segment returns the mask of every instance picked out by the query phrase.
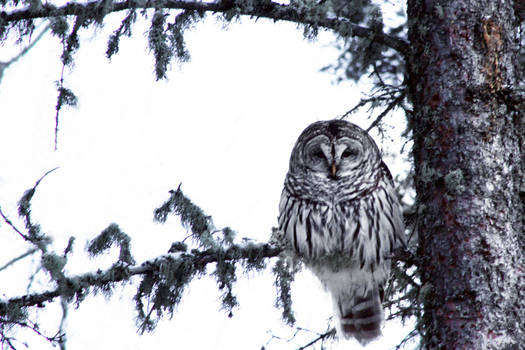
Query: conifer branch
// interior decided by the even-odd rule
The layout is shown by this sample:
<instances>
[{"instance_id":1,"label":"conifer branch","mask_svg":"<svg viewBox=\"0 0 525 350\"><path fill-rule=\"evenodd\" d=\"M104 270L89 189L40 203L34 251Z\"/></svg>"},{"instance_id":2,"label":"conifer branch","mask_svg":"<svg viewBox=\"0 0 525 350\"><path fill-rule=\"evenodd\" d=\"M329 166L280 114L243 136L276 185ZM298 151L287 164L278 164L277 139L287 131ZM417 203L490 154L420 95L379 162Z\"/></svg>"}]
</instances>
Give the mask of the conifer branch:
<instances>
[{"instance_id":1,"label":"conifer branch","mask_svg":"<svg viewBox=\"0 0 525 350\"><path fill-rule=\"evenodd\" d=\"M226 13L231 12L237 15L271 19L275 21L281 20L330 29L338 33L348 36L367 38L373 38L374 42L387 46L405 55L409 53L409 45L405 40L373 29L357 25L343 18L321 14L315 9L299 8L293 4L285 5L270 1L261 0L255 2L249 6L244 6L242 1L237 1L226 0L214 2L206 2L186 0L166 0L161 3L151 0L129 0L110 3L104 7L107 14L132 9L158 9L158 8L179 10L194 11L201 13ZM32 9L28 8L6 12L0 12L0 28L9 24L25 20L63 16L85 16L89 14L97 14L101 6L101 1L92 1L85 3L70 2L62 6L57 7L46 3L40 9Z\"/></svg>"},{"instance_id":2,"label":"conifer branch","mask_svg":"<svg viewBox=\"0 0 525 350\"><path fill-rule=\"evenodd\" d=\"M168 260L178 259L182 262L199 267L204 267L208 264L220 261L242 261L247 264L254 263L255 261L278 256L283 249L277 246L266 243L257 244L249 243L240 245L233 245L225 250L207 250L203 251L193 250L189 253L183 252L170 253L145 262L137 266L127 266L123 264L116 264L104 271L91 272L76 276L64 277L59 286L54 289L39 293L25 295L20 297L11 298L6 301L0 301L0 316L4 315L12 308L39 306L51 301L60 296L68 298L84 295L90 288L98 289L115 282L128 281L132 276L152 274L157 273Z\"/></svg>"}]
</instances>

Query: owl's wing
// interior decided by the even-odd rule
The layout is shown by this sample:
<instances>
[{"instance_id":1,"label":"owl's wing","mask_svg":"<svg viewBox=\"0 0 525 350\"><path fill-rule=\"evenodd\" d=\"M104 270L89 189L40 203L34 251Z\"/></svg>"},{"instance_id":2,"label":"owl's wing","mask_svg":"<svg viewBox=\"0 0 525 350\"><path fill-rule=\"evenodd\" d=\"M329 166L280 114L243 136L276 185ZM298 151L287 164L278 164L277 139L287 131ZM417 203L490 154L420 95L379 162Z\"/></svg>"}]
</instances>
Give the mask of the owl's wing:
<instances>
[{"instance_id":1,"label":"owl's wing","mask_svg":"<svg viewBox=\"0 0 525 350\"><path fill-rule=\"evenodd\" d=\"M385 163L381 159L380 166L380 167L383 173L386 177L392 186L394 186L393 176L392 175L389 169Z\"/></svg>"},{"instance_id":2,"label":"owl's wing","mask_svg":"<svg viewBox=\"0 0 525 350\"><path fill-rule=\"evenodd\" d=\"M394 231L394 248L399 246L406 247L405 227L403 217L402 207L397 196L395 189L393 177L389 169L385 163L381 161L380 165L383 175L385 185L390 188L387 190L391 191L391 195L393 215L391 216L393 221Z\"/></svg>"}]
</instances>

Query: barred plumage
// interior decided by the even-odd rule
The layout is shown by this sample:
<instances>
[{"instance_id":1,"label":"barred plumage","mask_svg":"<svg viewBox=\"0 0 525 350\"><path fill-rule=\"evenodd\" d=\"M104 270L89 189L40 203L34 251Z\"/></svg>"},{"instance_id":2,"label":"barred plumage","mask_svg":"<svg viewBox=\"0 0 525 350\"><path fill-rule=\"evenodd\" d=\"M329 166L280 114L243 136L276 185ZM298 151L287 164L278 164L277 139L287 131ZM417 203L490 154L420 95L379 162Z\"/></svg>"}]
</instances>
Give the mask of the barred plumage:
<instances>
[{"instance_id":1,"label":"barred plumage","mask_svg":"<svg viewBox=\"0 0 525 350\"><path fill-rule=\"evenodd\" d=\"M366 132L354 124L340 120L315 122L304 130L293 149L280 203L279 227L291 247L320 280L333 297L334 310L338 320L338 334L345 338L355 337L361 344L365 344L379 336L384 318L381 303L384 285L388 279L391 264L389 256L394 248L404 243L404 228L401 211L389 170L383 162L376 144Z\"/></svg>"}]
</instances>

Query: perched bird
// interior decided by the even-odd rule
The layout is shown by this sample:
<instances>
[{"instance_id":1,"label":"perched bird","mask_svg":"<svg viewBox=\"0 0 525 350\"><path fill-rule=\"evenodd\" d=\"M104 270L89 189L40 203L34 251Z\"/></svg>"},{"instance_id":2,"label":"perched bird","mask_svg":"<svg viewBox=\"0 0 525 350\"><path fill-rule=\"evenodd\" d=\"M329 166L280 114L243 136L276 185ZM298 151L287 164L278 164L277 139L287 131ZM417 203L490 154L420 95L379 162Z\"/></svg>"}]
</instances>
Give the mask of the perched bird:
<instances>
[{"instance_id":1,"label":"perched bird","mask_svg":"<svg viewBox=\"0 0 525 350\"><path fill-rule=\"evenodd\" d=\"M380 335L384 317L382 308L383 288L389 276L391 264L390 256L394 248L404 245L404 227L401 209L390 172L382 160L379 149L367 132L352 123L341 120L318 121L307 127L299 137L292 151L289 167L280 201L279 228L287 243L320 280L332 297L337 324L338 336L345 338L355 337L363 346Z\"/></svg>"}]
</instances>

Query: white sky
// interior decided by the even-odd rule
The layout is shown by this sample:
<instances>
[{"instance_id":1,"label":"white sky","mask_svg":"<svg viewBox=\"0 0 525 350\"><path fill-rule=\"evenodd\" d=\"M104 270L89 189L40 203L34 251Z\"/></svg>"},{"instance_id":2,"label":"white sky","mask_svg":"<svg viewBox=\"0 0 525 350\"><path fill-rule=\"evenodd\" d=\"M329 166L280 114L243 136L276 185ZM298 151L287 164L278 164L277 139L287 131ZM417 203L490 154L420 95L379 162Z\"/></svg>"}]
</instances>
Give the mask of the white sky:
<instances>
[{"instance_id":1,"label":"white sky","mask_svg":"<svg viewBox=\"0 0 525 350\"><path fill-rule=\"evenodd\" d=\"M294 24L244 20L223 31L212 16L185 35L193 59L180 67L174 64L167 81L155 82L152 56L147 54L146 27L137 26L131 39L123 37L119 53L109 63L104 54L108 36L118 25L122 15L108 17L103 30L84 32L73 72L66 75L66 83L79 97L79 108L61 111L58 152L53 151L54 113L56 94L54 82L59 77L61 48L57 39L48 35L26 56L6 71L0 86L0 205L12 220L16 219L16 204L23 192L48 170L61 166L42 182L33 201L33 216L54 239L54 248L61 253L71 235L76 237L75 253L68 266L68 273L80 273L110 266L118 252L91 261L84 257L85 242L94 237L110 223L115 221L132 239L132 251L138 263L166 252L173 241L181 240L187 234L172 216L165 225L153 224L152 213L182 181L182 190L208 214L212 215L217 226L231 226L240 236L266 242L276 222L278 202L292 147L299 133L311 122L336 117L352 107L369 87L366 83L334 85L335 76L318 72L322 66L334 62L339 53L329 45L334 39L330 33L322 33L316 42L307 42ZM152 347L202 349L260 349L271 337L269 332L287 337L291 333L280 323L280 311L273 307L275 294L272 277L267 274L255 274L240 280L235 289L240 305L231 319L219 311L220 303L214 282L206 279L193 282L174 317L160 322L155 332L141 336L137 335L131 303L133 288L117 288L115 295L107 302L102 296L91 297L77 309L70 309L68 321L68 349L148 349ZM294 305L299 326L323 332L332 311L330 299L310 273L300 273L293 289ZM1 293L8 297L25 293L26 277L38 263L28 259L14 268L0 272ZM0 266L27 250L27 245L4 223L0 227ZM366 348L371 350L391 348L410 331L388 323L384 329L385 337ZM57 305L39 311L50 334L56 330L61 315ZM312 334L290 343L273 340L266 349L293 349L308 342ZM31 349L48 349L50 344L24 332L19 338L29 343ZM7 44L0 48L0 61L8 59L21 48ZM392 137L396 142L381 145L386 152L398 152L400 127ZM355 342L338 342L334 349L361 348ZM371 121L354 117L350 120L366 128Z\"/></svg>"}]
</instances>

